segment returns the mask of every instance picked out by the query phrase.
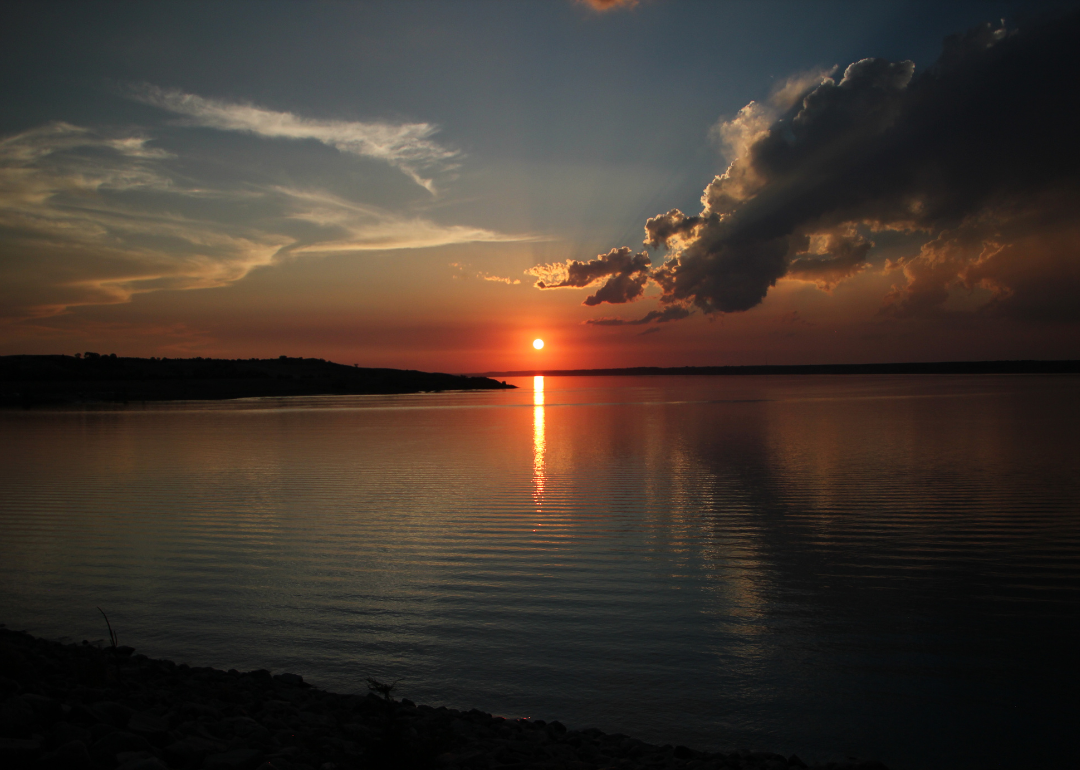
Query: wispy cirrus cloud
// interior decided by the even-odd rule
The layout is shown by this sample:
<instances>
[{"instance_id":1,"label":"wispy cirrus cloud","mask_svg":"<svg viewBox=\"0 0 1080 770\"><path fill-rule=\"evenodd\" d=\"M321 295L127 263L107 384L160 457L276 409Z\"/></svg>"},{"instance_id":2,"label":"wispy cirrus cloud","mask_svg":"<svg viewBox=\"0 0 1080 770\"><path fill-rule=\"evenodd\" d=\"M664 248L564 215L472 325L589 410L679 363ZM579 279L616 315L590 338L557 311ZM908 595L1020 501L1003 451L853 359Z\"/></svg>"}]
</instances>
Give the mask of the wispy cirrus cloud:
<instances>
[{"instance_id":1,"label":"wispy cirrus cloud","mask_svg":"<svg viewBox=\"0 0 1080 770\"><path fill-rule=\"evenodd\" d=\"M142 102L188 118L196 125L220 130L250 133L269 138L311 139L343 152L382 161L398 169L430 192L435 193L433 174L447 170L460 153L431 140L440 128L433 123L394 123L312 119L287 112L274 111L253 105L203 97L177 90L164 89L151 85L141 85L130 90L133 97Z\"/></svg>"},{"instance_id":2,"label":"wispy cirrus cloud","mask_svg":"<svg viewBox=\"0 0 1080 770\"><path fill-rule=\"evenodd\" d=\"M500 283L508 285L517 285L521 284L521 280L491 274L484 271L473 271L469 265L457 262L454 262L449 265L453 270L453 278L461 280L475 277L488 282Z\"/></svg>"},{"instance_id":3,"label":"wispy cirrus cloud","mask_svg":"<svg viewBox=\"0 0 1080 770\"><path fill-rule=\"evenodd\" d=\"M532 236L506 234L467 225L445 224L350 201L319 188L302 189L253 181L240 176L232 180L194 178L178 157L156 145L144 131L107 133L65 123L53 123L0 139L0 302L0 315L9 320L52 316L78 306L122 303L146 292L220 287L239 281L256 269L301 256L331 253L416 249L464 243L530 240Z\"/></svg>"}]
</instances>

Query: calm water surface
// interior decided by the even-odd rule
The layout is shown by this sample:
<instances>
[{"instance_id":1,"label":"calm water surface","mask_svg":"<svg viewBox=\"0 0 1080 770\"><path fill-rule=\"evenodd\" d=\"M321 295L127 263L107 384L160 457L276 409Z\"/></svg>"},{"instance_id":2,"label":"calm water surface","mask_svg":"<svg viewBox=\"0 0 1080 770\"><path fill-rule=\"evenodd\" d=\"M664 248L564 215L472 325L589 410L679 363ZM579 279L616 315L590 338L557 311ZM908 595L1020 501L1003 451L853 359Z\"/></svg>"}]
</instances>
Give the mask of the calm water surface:
<instances>
[{"instance_id":1,"label":"calm water surface","mask_svg":"<svg viewBox=\"0 0 1080 770\"><path fill-rule=\"evenodd\" d=\"M251 400L0 413L0 622L47 636L98 639L106 634L95 606L106 608L122 640L147 654L221 668L289 670L337 691L359 691L366 676L400 681L398 691L416 701L549 719L702 748L756 748L799 753L805 760L869 755L898 768L1037 767L1075 756L1080 623L1080 377L803 377L521 378L515 392Z\"/></svg>"}]
</instances>

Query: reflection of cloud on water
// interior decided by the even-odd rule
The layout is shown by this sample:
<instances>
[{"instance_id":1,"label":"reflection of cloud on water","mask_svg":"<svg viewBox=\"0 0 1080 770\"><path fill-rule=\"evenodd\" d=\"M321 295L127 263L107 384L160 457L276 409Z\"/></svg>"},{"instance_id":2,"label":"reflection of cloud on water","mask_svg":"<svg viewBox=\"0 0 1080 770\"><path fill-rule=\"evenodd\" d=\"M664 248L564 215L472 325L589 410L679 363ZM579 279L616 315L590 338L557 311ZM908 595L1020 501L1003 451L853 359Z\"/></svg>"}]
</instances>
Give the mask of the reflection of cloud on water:
<instances>
[{"instance_id":1,"label":"reflection of cloud on water","mask_svg":"<svg viewBox=\"0 0 1080 770\"><path fill-rule=\"evenodd\" d=\"M753 507L752 493L734 469L726 463L708 463L708 453L700 453L691 447L679 446L670 456L671 484L668 493L669 516L664 534L686 565L680 565L687 574L701 570L706 580L703 586L712 601L701 610L709 616L733 620L727 631L745 637L763 634L768 600L761 590L762 572L765 568L753 527L748 527L744 517ZM687 545L685 549L678 546L679 541Z\"/></svg>"}]
</instances>

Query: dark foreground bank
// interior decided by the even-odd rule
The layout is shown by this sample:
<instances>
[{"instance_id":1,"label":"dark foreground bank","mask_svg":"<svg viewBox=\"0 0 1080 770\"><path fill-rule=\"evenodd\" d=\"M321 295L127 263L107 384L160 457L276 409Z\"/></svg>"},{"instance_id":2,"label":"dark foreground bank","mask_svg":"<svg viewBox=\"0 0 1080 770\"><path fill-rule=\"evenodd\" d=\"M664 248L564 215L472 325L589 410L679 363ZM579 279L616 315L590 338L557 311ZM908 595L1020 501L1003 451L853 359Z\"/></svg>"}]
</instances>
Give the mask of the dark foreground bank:
<instances>
[{"instance_id":1,"label":"dark foreground bank","mask_svg":"<svg viewBox=\"0 0 1080 770\"><path fill-rule=\"evenodd\" d=\"M319 359L280 357L276 359L134 358L88 353L77 356L49 355L0 356L0 407L104 402L229 399L272 396L394 394L450 390L502 389L514 387L490 378L406 370L349 366Z\"/></svg>"},{"instance_id":2,"label":"dark foreground bank","mask_svg":"<svg viewBox=\"0 0 1080 770\"><path fill-rule=\"evenodd\" d=\"M229 672L146 658L128 647L102 648L89 644L63 644L0 628L0 766L12 770L85 768L147 770L212 768L250 770L335 770L339 768L491 768L585 770L596 768L686 768L690 770L784 770L807 767L799 758L759 752L707 753L680 746L658 746L593 729L569 730L557 721L510 720L480 712L418 706L407 699L395 700L372 693L341 695L313 688L295 674L272 675L267 671ZM819 767L886 770L881 763L852 761Z\"/></svg>"}]
</instances>

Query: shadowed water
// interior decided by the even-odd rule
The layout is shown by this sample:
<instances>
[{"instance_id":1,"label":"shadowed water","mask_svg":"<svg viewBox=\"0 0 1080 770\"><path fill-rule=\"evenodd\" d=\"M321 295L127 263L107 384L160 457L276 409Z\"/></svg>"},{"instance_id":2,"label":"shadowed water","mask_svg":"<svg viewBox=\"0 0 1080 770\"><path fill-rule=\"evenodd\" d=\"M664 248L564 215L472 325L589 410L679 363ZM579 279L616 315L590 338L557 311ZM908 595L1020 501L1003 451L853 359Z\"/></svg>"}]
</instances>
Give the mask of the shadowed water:
<instances>
[{"instance_id":1,"label":"shadowed water","mask_svg":"<svg viewBox=\"0 0 1080 770\"><path fill-rule=\"evenodd\" d=\"M1080 377L806 376L519 379L517 391L280 399L0 413L0 621L44 635L97 639L106 635L96 605L107 610L122 641L150 655L223 668L289 670L339 692L360 690L365 676L400 680L398 692L417 701L549 719L701 748L757 748L799 753L805 760L868 755L900 768L1039 766L1072 755L1080 618Z\"/></svg>"}]
</instances>

